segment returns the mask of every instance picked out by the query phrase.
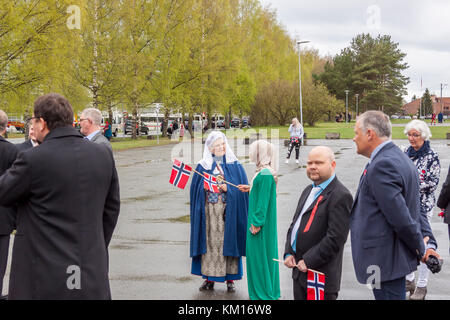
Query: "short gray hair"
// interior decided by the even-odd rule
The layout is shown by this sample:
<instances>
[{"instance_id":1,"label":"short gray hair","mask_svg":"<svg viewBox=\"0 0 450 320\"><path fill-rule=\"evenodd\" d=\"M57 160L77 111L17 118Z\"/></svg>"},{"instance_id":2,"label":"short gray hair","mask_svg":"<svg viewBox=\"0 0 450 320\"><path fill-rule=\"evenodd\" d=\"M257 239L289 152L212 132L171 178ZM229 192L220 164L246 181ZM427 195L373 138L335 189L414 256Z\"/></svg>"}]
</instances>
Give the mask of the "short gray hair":
<instances>
[{"instance_id":1,"label":"short gray hair","mask_svg":"<svg viewBox=\"0 0 450 320\"><path fill-rule=\"evenodd\" d=\"M422 137L425 141L429 140L432 136L430 129L427 124L423 121L419 120L413 120L407 124L404 131L405 134L408 134L409 131L414 130L420 132Z\"/></svg>"},{"instance_id":2,"label":"short gray hair","mask_svg":"<svg viewBox=\"0 0 450 320\"><path fill-rule=\"evenodd\" d=\"M83 110L82 114L87 118L92 120L92 121L95 125L100 126L102 121L102 116L101 111L95 108L88 108L84 110Z\"/></svg>"},{"instance_id":3,"label":"short gray hair","mask_svg":"<svg viewBox=\"0 0 450 320\"><path fill-rule=\"evenodd\" d=\"M392 125L388 117L384 112L371 110L366 112L359 116L357 120L360 124L360 128L363 132L367 132L368 129L374 130L378 137L385 137L390 138L392 133Z\"/></svg>"},{"instance_id":4,"label":"short gray hair","mask_svg":"<svg viewBox=\"0 0 450 320\"><path fill-rule=\"evenodd\" d=\"M0 110L0 131L2 131L6 129L8 124L8 117L6 113L2 110Z\"/></svg>"}]
</instances>

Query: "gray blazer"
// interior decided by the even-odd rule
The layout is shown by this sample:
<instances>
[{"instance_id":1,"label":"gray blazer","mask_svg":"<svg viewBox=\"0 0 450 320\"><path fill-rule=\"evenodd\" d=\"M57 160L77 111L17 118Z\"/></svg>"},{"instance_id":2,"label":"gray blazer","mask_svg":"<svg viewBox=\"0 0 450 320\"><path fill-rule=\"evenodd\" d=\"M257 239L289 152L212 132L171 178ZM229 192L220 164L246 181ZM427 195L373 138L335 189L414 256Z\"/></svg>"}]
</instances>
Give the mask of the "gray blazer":
<instances>
[{"instance_id":1,"label":"gray blazer","mask_svg":"<svg viewBox=\"0 0 450 320\"><path fill-rule=\"evenodd\" d=\"M103 135L101 130L89 141L99 144L104 144L112 153L112 148L110 143L107 138Z\"/></svg>"}]
</instances>

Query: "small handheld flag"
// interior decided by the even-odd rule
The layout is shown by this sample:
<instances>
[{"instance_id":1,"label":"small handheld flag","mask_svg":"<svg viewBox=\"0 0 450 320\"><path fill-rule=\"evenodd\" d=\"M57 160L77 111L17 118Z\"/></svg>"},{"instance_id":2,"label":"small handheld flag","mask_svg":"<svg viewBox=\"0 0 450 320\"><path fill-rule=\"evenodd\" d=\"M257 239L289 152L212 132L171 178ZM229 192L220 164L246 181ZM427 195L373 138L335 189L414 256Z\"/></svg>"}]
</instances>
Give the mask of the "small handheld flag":
<instances>
[{"instance_id":1,"label":"small handheld flag","mask_svg":"<svg viewBox=\"0 0 450 320\"><path fill-rule=\"evenodd\" d=\"M191 167L186 165L180 161L175 159L173 165L171 174L169 182L173 185L181 189L184 189L189 179L192 169Z\"/></svg>"},{"instance_id":2,"label":"small handheld flag","mask_svg":"<svg viewBox=\"0 0 450 320\"><path fill-rule=\"evenodd\" d=\"M307 300L324 300L325 277L325 275L308 269L307 282Z\"/></svg>"},{"instance_id":3,"label":"small handheld flag","mask_svg":"<svg viewBox=\"0 0 450 320\"><path fill-rule=\"evenodd\" d=\"M204 173L204 187L211 192L216 193L220 193L220 191L218 187L218 183L216 177L213 176L206 173Z\"/></svg>"}]
</instances>

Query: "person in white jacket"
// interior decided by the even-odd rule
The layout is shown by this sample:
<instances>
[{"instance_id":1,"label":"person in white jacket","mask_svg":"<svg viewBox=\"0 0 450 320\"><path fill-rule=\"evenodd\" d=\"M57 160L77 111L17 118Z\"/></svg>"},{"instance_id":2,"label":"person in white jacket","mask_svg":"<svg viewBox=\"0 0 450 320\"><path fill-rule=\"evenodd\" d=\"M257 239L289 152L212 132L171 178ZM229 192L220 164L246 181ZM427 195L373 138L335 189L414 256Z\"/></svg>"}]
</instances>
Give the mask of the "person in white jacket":
<instances>
[{"instance_id":1,"label":"person in white jacket","mask_svg":"<svg viewBox=\"0 0 450 320\"><path fill-rule=\"evenodd\" d=\"M301 140L303 138L304 132L302 124L301 124L297 118L294 118L288 130L290 134L290 143L288 148L288 152L286 161L286 165L289 161L292 152L295 147L296 155L296 163L299 164L299 159Z\"/></svg>"}]
</instances>

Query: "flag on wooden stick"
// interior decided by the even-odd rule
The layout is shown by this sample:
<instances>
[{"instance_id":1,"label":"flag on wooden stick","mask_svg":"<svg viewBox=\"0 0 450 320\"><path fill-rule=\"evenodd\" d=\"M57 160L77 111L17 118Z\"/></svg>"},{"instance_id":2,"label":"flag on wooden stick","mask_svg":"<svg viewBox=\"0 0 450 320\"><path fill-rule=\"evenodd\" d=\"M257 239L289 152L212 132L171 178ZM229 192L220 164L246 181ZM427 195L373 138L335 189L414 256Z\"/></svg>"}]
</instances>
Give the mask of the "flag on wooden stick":
<instances>
[{"instance_id":1,"label":"flag on wooden stick","mask_svg":"<svg viewBox=\"0 0 450 320\"><path fill-rule=\"evenodd\" d=\"M216 177L213 176L206 173L204 173L204 187L211 192L216 193L220 193L220 191L218 187L218 183Z\"/></svg>"},{"instance_id":2,"label":"flag on wooden stick","mask_svg":"<svg viewBox=\"0 0 450 320\"><path fill-rule=\"evenodd\" d=\"M308 269L307 280L307 300L324 300L325 277L325 275L321 273Z\"/></svg>"},{"instance_id":3,"label":"flag on wooden stick","mask_svg":"<svg viewBox=\"0 0 450 320\"><path fill-rule=\"evenodd\" d=\"M175 158L173 165L171 174L169 182L173 185L181 189L184 189L189 179L192 169L191 167L186 165L180 161L176 159Z\"/></svg>"}]
</instances>

